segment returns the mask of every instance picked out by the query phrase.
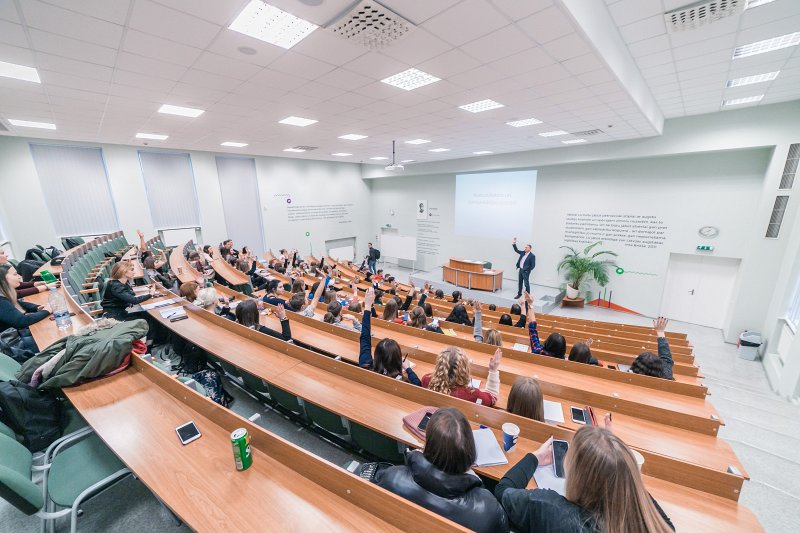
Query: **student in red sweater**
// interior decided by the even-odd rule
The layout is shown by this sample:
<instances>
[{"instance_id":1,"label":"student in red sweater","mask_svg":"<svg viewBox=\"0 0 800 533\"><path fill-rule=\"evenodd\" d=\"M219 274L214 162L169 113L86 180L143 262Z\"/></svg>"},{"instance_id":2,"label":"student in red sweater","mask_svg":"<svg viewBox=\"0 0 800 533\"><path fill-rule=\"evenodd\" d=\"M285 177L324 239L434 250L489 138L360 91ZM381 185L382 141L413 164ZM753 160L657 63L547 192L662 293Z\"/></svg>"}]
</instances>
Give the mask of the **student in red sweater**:
<instances>
[{"instance_id":1,"label":"student in red sweater","mask_svg":"<svg viewBox=\"0 0 800 533\"><path fill-rule=\"evenodd\" d=\"M472 387L469 360L465 353L458 347L447 347L438 355L433 374L426 374L422 379L422 386L458 398L492 407L496 402L499 395L499 368L502 357L502 350L498 348L489 363L489 371L485 390Z\"/></svg>"}]
</instances>

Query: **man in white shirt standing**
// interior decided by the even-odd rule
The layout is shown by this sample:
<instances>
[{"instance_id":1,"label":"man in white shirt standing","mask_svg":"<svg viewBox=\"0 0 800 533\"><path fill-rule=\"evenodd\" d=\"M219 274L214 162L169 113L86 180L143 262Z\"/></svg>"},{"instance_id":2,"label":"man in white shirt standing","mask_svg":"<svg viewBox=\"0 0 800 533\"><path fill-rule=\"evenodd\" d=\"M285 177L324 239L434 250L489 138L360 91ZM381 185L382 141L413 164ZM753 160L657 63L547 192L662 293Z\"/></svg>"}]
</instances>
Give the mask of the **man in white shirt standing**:
<instances>
[{"instance_id":1,"label":"man in white shirt standing","mask_svg":"<svg viewBox=\"0 0 800 533\"><path fill-rule=\"evenodd\" d=\"M521 297L523 290L523 283L524 281L525 292L530 293L530 285L529 278L532 271L535 267L535 256L531 251L531 245L527 243L522 251L517 248L517 238L515 237L512 242L512 246L514 250L519 256L516 266L518 273L518 293L513 299L517 299Z\"/></svg>"}]
</instances>

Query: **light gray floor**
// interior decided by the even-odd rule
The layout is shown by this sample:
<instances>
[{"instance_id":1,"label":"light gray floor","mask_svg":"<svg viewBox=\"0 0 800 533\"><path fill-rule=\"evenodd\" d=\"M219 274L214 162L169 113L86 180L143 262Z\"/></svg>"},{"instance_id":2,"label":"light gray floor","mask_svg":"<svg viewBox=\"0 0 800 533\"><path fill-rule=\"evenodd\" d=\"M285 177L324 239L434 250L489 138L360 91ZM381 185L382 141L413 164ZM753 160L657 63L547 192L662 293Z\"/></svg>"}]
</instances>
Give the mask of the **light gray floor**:
<instances>
[{"instance_id":1,"label":"light gray floor","mask_svg":"<svg viewBox=\"0 0 800 533\"><path fill-rule=\"evenodd\" d=\"M772 393L760 363L738 359L736 346L724 343L720 330L671 321L669 329L687 333L711 394L710 399L726 423L719 435L731 444L751 478L744 486L740 502L754 512L768 533L800 532L800 407L778 397ZM85 514L79 521L79 531L92 532L116 531L181 532L189 530L185 526L178 528L168 513L139 481L128 479L84 505ZM258 424L339 466L355 457L259 404L230 385L229 390L236 398L232 410L247 417L258 411L262 416ZM584 309L555 309L553 314L597 320L642 325L651 325L651 319L608 310L588 307ZM38 520L25 516L0 499L0 533L37 532ZM395 267L390 269L400 281L407 282L409 270ZM68 522L60 523L58 531L68 531Z\"/></svg>"}]
</instances>

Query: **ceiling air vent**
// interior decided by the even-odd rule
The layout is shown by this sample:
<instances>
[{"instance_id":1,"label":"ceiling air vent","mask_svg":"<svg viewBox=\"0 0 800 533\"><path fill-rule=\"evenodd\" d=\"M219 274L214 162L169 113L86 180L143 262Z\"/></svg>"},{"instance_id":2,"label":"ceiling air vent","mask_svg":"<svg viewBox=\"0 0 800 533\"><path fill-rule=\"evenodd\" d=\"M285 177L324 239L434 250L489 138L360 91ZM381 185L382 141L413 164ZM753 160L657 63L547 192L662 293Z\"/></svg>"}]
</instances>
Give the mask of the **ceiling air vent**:
<instances>
[{"instance_id":1,"label":"ceiling air vent","mask_svg":"<svg viewBox=\"0 0 800 533\"><path fill-rule=\"evenodd\" d=\"M796 144L791 144L786 161L785 166L779 187L780 190L788 190L792 189L794 180L797 173L798 163L800 160L800 143Z\"/></svg>"},{"instance_id":2,"label":"ceiling air vent","mask_svg":"<svg viewBox=\"0 0 800 533\"><path fill-rule=\"evenodd\" d=\"M362 45L372 50L379 50L385 48L414 28L412 23L376 2L372 1L362 0L328 27L331 31L343 38Z\"/></svg>"},{"instance_id":3,"label":"ceiling air vent","mask_svg":"<svg viewBox=\"0 0 800 533\"><path fill-rule=\"evenodd\" d=\"M577 132L573 132L572 134L579 137L583 137L597 135L605 132L602 131L604 130L598 129L591 129L593 130L588 130Z\"/></svg>"},{"instance_id":4,"label":"ceiling air vent","mask_svg":"<svg viewBox=\"0 0 800 533\"><path fill-rule=\"evenodd\" d=\"M777 196L774 205L766 233L765 238L776 238L778 237L782 221L788 202L789 196Z\"/></svg>"},{"instance_id":5,"label":"ceiling air vent","mask_svg":"<svg viewBox=\"0 0 800 533\"><path fill-rule=\"evenodd\" d=\"M664 15L667 29L669 33L674 33L679 31L692 30L721 19L741 12L746 0L712 0L710 1L702 1L691 4L683 8L669 12Z\"/></svg>"}]
</instances>

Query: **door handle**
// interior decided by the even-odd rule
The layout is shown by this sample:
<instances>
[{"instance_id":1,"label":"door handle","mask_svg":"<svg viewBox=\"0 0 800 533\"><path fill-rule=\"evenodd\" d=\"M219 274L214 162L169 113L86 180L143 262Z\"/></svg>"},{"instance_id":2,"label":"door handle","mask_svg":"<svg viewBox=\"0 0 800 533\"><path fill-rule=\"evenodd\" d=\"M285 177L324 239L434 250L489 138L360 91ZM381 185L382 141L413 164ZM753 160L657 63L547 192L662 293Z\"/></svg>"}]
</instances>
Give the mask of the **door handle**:
<instances>
[{"instance_id":1,"label":"door handle","mask_svg":"<svg viewBox=\"0 0 800 533\"><path fill-rule=\"evenodd\" d=\"M689 294L694 295L695 291L694 289L693 289L689 291L688 290Z\"/></svg>"}]
</instances>

